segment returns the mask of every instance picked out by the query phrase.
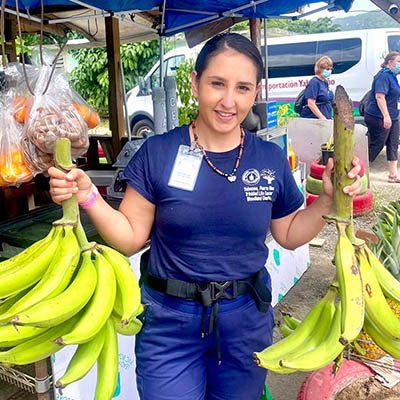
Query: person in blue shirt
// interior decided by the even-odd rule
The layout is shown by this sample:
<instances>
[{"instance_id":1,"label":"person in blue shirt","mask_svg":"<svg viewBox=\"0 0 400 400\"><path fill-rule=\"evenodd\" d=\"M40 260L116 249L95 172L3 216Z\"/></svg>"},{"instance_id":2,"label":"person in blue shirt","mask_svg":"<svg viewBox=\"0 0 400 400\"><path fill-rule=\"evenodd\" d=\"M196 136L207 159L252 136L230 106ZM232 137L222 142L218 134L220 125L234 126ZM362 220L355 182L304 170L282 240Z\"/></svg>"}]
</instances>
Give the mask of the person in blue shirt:
<instances>
[{"instance_id":1,"label":"person in blue shirt","mask_svg":"<svg viewBox=\"0 0 400 400\"><path fill-rule=\"evenodd\" d=\"M322 216L333 211L332 159L328 163L323 177L324 191L310 207L301 209L304 200L295 182L287 159L279 146L261 139L241 128L241 123L253 105L261 86L263 63L259 51L253 43L241 35L229 33L218 35L208 41L198 56L192 76L192 90L199 103L199 114L192 123L149 138L132 158L124 172L127 188L119 210L113 209L95 190L89 177L81 169L74 169L67 174L55 168L49 168L51 195L56 204L68 199L74 193L102 236L108 243L127 255L138 252L151 237L151 251L142 256L143 266L142 303L146 304L143 327L135 340L137 386L141 400L260 400L267 372L253 363L253 352L262 350L271 344L274 322L271 301L271 284L269 275L264 267L269 252L264 242L269 231L280 245L288 249L293 249L306 243L316 236L325 224ZM358 161L356 158L348 175L356 181L343 189L351 197L361 190Z\"/></svg>"},{"instance_id":2,"label":"person in blue shirt","mask_svg":"<svg viewBox=\"0 0 400 400\"><path fill-rule=\"evenodd\" d=\"M304 118L325 119L332 119L332 104L334 97L333 92L329 90L328 79L331 75L333 67L333 61L327 56L323 56L315 63L315 77L312 78L308 84L305 91L305 105L300 113L300 117Z\"/></svg>"},{"instance_id":3,"label":"person in blue shirt","mask_svg":"<svg viewBox=\"0 0 400 400\"><path fill-rule=\"evenodd\" d=\"M371 91L370 100L365 110L365 114L364 119L368 129L368 139L369 161L373 162L380 153L385 145L389 172L388 181L392 183L400 183L397 170L399 135L399 110L400 86L398 82L397 76L400 72L400 52L390 52L385 58L380 70L374 77Z\"/></svg>"}]
</instances>

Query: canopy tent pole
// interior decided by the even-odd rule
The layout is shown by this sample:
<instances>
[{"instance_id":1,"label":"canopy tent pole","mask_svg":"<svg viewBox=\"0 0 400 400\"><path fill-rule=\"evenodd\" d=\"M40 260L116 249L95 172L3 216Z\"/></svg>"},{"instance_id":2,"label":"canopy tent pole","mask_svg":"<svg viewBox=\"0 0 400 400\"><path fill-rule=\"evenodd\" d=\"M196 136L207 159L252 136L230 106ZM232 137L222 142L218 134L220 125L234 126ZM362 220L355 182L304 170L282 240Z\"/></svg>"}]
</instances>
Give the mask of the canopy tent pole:
<instances>
[{"instance_id":1,"label":"canopy tent pole","mask_svg":"<svg viewBox=\"0 0 400 400\"><path fill-rule=\"evenodd\" d=\"M160 87L163 87L163 83L164 67L163 63L164 59L164 40L163 36L160 36L159 39L159 56L160 62L159 66L160 80Z\"/></svg>"},{"instance_id":2,"label":"canopy tent pole","mask_svg":"<svg viewBox=\"0 0 400 400\"><path fill-rule=\"evenodd\" d=\"M269 96L268 91L268 58L267 39L267 23L268 19L265 18L263 21L264 21L264 25L263 29L264 35L264 47L263 54L264 58L265 74L265 101L268 101Z\"/></svg>"},{"instance_id":3,"label":"canopy tent pole","mask_svg":"<svg viewBox=\"0 0 400 400\"><path fill-rule=\"evenodd\" d=\"M120 45L119 24L119 20L111 16L105 18L107 51L109 80L109 108L110 128L112 135L113 161L114 162L121 149L121 138L125 136L125 126L123 110L123 103L122 98L123 94L121 73L120 66Z\"/></svg>"},{"instance_id":4,"label":"canopy tent pole","mask_svg":"<svg viewBox=\"0 0 400 400\"><path fill-rule=\"evenodd\" d=\"M261 28L260 19L256 18L252 18L254 19L249 19L250 29L250 34L251 40L256 46L261 53ZM260 101L262 96L260 91L257 95L256 101Z\"/></svg>"},{"instance_id":5,"label":"canopy tent pole","mask_svg":"<svg viewBox=\"0 0 400 400\"><path fill-rule=\"evenodd\" d=\"M121 74L121 79L123 98L122 96L124 108L125 124L125 126L129 142L132 139L131 134L130 124L127 105L127 100L125 84L124 75L124 71L122 61L119 62L119 63Z\"/></svg>"},{"instance_id":6,"label":"canopy tent pole","mask_svg":"<svg viewBox=\"0 0 400 400\"><path fill-rule=\"evenodd\" d=\"M160 75L160 85L161 89L163 87L164 69L163 60L164 62L164 40L163 35L165 30L164 25L165 18L166 4L166 0L163 0L162 11L160 27L159 38L159 52L160 58L159 56L160 62L160 71L159 69Z\"/></svg>"}]
</instances>

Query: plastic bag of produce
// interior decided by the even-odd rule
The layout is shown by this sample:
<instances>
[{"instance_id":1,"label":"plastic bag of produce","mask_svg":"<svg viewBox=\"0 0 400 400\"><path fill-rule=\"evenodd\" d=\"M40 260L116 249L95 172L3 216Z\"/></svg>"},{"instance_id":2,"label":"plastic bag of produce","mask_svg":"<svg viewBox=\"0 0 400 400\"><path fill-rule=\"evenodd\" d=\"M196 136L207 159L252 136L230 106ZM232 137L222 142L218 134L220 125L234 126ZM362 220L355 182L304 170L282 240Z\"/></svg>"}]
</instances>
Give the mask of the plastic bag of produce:
<instances>
[{"instance_id":1,"label":"plastic bag of produce","mask_svg":"<svg viewBox=\"0 0 400 400\"><path fill-rule=\"evenodd\" d=\"M14 110L13 103L15 96L15 90L12 89L2 94L2 99L0 107L0 186L17 186L25 182L30 181L33 177L31 170L27 167L21 144L22 136L22 132L21 128L14 118Z\"/></svg>"},{"instance_id":2,"label":"plastic bag of produce","mask_svg":"<svg viewBox=\"0 0 400 400\"><path fill-rule=\"evenodd\" d=\"M53 154L56 139L62 137L70 139L72 155L74 157L84 154L88 148L89 142L87 133L88 129L87 125L74 106L72 91L66 77L62 74L55 71L48 85L51 72L51 68L47 66L42 66L36 86L35 91L34 101L24 128L24 134L42 153L49 154Z\"/></svg>"},{"instance_id":3,"label":"plastic bag of produce","mask_svg":"<svg viewBox=\"0 0 400 400\"><path fill-rule=\"evenodd\" d=\"M54 165L53 155L45 153L38 149L32 141L28 137L24 136L21 143L25 159L25 163L32 172L35 177L38 173L42 173L47 176L47 171L50 167Z\"/></svg>"},{"instance_id":4,"label":"plastic bag of produce","mask_svg":"<svg viewBox=\"0 0 400 400\"><path fill-rule=\"evenodd\" d=\"M11 105L14 110L14 119L20 123L25 123L27 119L33 103L33 97L28 88L23 71L22 64L11 63L6 66L5 73L5 89L8 93L12 93L12 95L9 99L12 103ZM26 65L26 70L27 76L31 90L35 90L35 84L37 80L39 72L39 68L31 65Z\"/></svg>"}]
</instances>

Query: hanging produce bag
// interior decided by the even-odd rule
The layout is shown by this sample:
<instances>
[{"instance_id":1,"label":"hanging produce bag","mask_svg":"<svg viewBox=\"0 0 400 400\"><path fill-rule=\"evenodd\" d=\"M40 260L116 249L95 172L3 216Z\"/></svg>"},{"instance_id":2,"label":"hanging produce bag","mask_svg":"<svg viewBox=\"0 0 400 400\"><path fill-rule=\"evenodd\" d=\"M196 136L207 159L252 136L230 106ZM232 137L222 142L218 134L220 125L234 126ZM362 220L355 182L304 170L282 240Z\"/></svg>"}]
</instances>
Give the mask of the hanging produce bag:
<instances>
[{"instance_id":1,"label":"hanging produce bag","mask_svg":"<svg viewBox=\"0 0 400 400\"><path fill-rule=\"evenodd\" d=\"M47 66L42 66L36 86L35 91L34 101L24 128L24 134L42 153L49 154L53 154L55 143L58 138L68 138L71 142L72 157L76 157L83 154L87 151L89 143L87 131L88 131L88 126L74 106L72 91L66 78L62 73L55 72L51 78L51 68Z\"/></svg>"},{"instance_id":2,"label":"hanging produce bag","mask_svg":"<svg viewBox=\"0 0 400 400\"><path fill-rule=\"evenodd\" d=\"M22 132L21 128L14 118L14 109L13 105L16 91L12 89L2 94L2 99L0 107L0 186L17 186L23 183L28 182L33 178L32 171L26 166L24 154L21 144L22 136Z\"/></svg>"},{"instance_id":3,"label":"hanging produce bag","mask_svg":"<svg viewBox=\"0 0 400 400\"><path fill-rule=\"evenodd\" d=\"M23 71L22 65L17 63L11 63L6 66L5 73L5 89L10 95L8 101L11 101L11 107L13 107L15 120L20 123L25 123L26 121L33 103L33 96L29 91ZM39 68L31 65L26 65L26 71L30 89L34 90L37 80L39 72Z\"/></svg>"},{"instance_id":4,"label":"hanging produce bag","mask_svg":"<svg viewBox=\"0 0 400 400\"><path fill-rule=\"evenodd\" d=\"M47 174L47 170L54 165L53 159L53 155L45 153L38 149L35 145L28 137L24 136L22 139L22 147L24 154L26 164L32 172L35 177L39 173Z\"/></svg>"}]
</instances>

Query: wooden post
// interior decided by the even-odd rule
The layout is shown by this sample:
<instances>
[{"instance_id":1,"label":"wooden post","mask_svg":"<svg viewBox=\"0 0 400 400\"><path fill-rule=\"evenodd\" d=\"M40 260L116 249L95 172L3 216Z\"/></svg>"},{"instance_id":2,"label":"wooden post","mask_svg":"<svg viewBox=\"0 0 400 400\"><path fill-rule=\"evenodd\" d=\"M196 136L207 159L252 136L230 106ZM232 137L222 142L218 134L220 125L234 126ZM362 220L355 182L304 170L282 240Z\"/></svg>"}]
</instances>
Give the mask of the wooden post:
<instances>
[{"instance_id":1,"label":"wooden post","mask_svg":"<svg viewBox=\"0 0 400 400\"><path fill-rule=\"evenodd\" d=\"M10 54L9 56L10 62L16 62L17 60L16 44L15 40L17 35L17 28L16 21L15 19L11 19L11 35L10 39L11 45Z\"/></svg>"},{"instance_id":2,"label":"wooden post","mask_svg":"<svg viewBox=\"0 0 400 400\"><path fill-rule=\"evenodd\" d=\"M112 133L113 162L116 158L121 149L121 139L125 134L124 117L122 95L122 86L120 66L120 47L119 24L119 20L112 17L105 17L106 35L106 39L108 63L109 81L109 107L110 129Z\"/></svg>"},{"instance_id":3,"label":"wooden post","mask_svg":"<svg viewBox=\"0 0 400 400\"><path fill-rule=\"evenodd\" d=\"M249 19L250 27L250 34L251 40L257 47L261 54L261 20L258 18L251 18L253 19ZM262 95L261 91L260 91L257 96L257 97L256 101L260 101Z\"/></svg>"}]
</instances>

